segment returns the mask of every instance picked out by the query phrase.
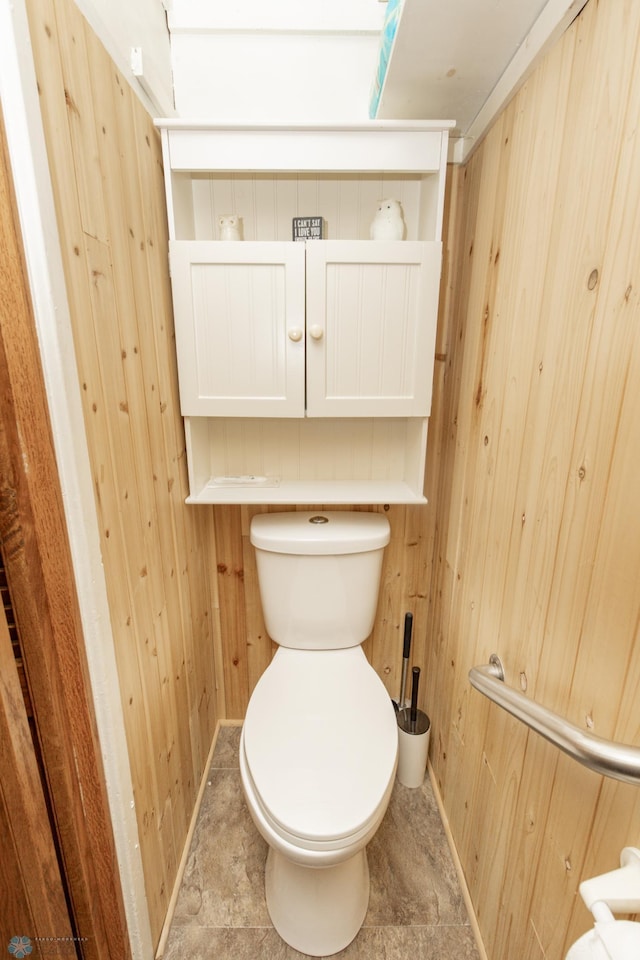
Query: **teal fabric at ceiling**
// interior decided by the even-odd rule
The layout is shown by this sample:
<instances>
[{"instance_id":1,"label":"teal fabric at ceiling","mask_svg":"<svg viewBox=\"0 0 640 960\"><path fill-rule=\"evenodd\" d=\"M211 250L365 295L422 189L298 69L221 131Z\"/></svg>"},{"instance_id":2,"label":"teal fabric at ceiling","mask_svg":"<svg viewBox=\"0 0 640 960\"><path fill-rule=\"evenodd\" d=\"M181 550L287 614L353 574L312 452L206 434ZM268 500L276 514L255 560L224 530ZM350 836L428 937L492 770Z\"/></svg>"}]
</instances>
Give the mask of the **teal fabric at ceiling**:
<instances>
[{"instance_id":1,"label":"teal fabric at ceiling","mask_svg":"<svg viewBox=\"0 0 640 960\"><path fill-rule=\"evenodd\" d=\"M376 117L388 65L389 59L399 20L403 0L388 0L387 9L381 35L378 62L371 92L369 108L369 117L373 119Z\"/></svg>"}]
</instances>

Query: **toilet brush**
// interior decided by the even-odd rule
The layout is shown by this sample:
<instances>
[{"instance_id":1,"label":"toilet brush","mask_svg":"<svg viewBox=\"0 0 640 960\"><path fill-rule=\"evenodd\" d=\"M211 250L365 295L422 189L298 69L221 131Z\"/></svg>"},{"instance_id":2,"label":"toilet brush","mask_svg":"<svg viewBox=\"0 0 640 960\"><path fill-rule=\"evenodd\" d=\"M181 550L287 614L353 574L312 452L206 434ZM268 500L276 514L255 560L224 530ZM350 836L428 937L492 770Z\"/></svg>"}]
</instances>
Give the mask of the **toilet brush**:
<instances>
[{"instance_id":1,"label":"toilet brush","mask_svg":"<svg viewBox=\"0 0 640 960\"><path fill-rule=\"evenodd\" d=\"M417 707L419 679L420 675L420 668L416 666L412 670L412 687L410 713L410 732L415 734L418 711Z\"/></svg>"},{"instance_id":2,"label":"toilet brush","mask_svg":"<svg viewBox=\"0 0 640 960\"><path fill-rule=\"evenodd\" d=\"M405 708L405 694L407 673L410 654L412 632L413 616L410 611L405 614L404 628L403 651L403 659L401 679L400 695L397 705L394 703L396 710Z\"/></svg>"}]
</instances>

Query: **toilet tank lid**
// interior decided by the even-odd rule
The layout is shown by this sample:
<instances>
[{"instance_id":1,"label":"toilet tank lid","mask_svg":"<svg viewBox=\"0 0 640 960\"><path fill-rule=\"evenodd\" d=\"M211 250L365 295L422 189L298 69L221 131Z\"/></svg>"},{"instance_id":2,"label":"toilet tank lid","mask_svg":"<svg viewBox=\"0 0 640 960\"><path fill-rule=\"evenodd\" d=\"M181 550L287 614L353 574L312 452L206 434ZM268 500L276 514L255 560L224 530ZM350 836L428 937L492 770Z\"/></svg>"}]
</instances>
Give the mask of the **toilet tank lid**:
<instances>
[{"instance_id":1,"label":"toilet tank lid","mask_svg":"<svg viewBox=\"0 0 640 960\"><path fill-rule=\"evenodd\" d=\"M289 512L258 514L251 519L250 542L256 547L265 551L298 555L333 555L366 552L382 548L389 542L390 530L388 519L379 513L347 511L297 512Z\"/></svg>"}]
</instances>

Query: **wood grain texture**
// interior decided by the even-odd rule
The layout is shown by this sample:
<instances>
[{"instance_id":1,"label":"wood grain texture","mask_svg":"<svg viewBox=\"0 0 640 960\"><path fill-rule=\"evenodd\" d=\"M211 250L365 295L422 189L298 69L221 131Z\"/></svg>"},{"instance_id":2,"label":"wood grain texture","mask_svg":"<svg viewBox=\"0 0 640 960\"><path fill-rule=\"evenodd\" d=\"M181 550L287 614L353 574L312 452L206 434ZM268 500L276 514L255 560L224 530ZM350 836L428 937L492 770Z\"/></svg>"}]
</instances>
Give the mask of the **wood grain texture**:
<instances>
[{"instance_id":1,"label":"wood grain texture","mask_svg":"<svg viewBox=\"0 0 640 960\"><path fill-rule=\"evenodd\" d=\"M187 488L183 425L179 414L173 325L167 262L167 232L159 136L151 120L74 5L65 1L33 0L28 10L71 314L129 752L152 932L159 937L220 707L214 670L217 607L211 593L210 561L215 555L210 518L184 504Z\"/></svg>"},{"instance_id":2,"label":"wood grain texture","mask_svg":"<svg viewBox=\"0 0 640 960\"><path fill-rule=\"evenodd\" d=\"M72 933L60 871L48 818L44 794L21 686L4 609L0 604L0 770L0 845L3 868L0 872L0 900L2 907L0 918L0 935L4 944L8 944L11 937L28 933L31 938L48 936L71 937Z\"/></svg>"},{"instance_id":3,"label":"wood grain texture","mask_svg":"<svg viewBox=\"0 0 640 960\"><path fill-rule=\"evenodd\" d=\"M130 954L102 764L89 685L82 630L39 354L3 127L0 148L0 244L3 254L0 270L0 536L9 589L19 633L30 702L51 806L51 813L77 935L83 937L86 960L109 960ZM24 841L26 854L37 859L24 891L40 935L68 936L71 926L61 888L56 908L54 874L58 872L44 796L38 797L33 742L26 742L24 702L11 678L11 663L2 658L3 694L6 723L2 736L4 763L22 761L23 767L14 769L13 782L3 786L3 838ZM55 927L48 924L62 903ZM50 898L49 917L43 914L43 905ZM12 930L10 936L32 931Z\"/></svg>"},{"instance_id":4,"label":"wood grain texture","mask_svg":"<svg viewBox=\"0 0 640 960\"><path fill-rule=\"evenodd\" d=\"M576 891L581 878L614 868L622 845L637 842L640 820L639 792L582 770L469 688L467 670L497 650L505 662L509 682L599 735L640 742L639 533L637 490L640 449L638 294L640 283L636 122L640 92L638 8L625 0L593 0L508 106L465 166L451 173L426 484L427 506L374 506L389 517L393 536L386 551L375 628L364 649L393 697L399 692L404 613L414 612L414 662L424 668L421 703L432 718L431 761L491 960L558 957L590 923ZM32 25L76 343L153 929L159 933L216 717L242 719L252 689L274 652L262 618L248 524L254 512L274 507L183 507L187 489L167 272L160 153L156 133L71 3L33 2ZM205 197L208 219L221 203L239 205L245 185L238 179L223 198ZM253 198L246 205L245 236L252 235ZM325 203L311 183L304 203Z\"/></svg>"},{"instance_id":5,"label":"wood grain texture","mask_svg":"<svg viewBox=\"0 0 640 960\"><path fill-rule=\"evenodd\" d=\"M563 957L570 944L590 926L590 917L576 891L581 879L616 868L621 847L636 843L640 829L640 796L635 788L603 779L574 763L468 687L467 670L496 651L505 663L506 681L577 724L614 740L640 743L640 635L640 513L637 496L640 463L638 290L640 285L637 117L640 97L639 67L640 13L630 2L592 1L511 102L464 168L455 170L451 196L461 198L449 221L454 232L453 291L448 300L446 361L436 502L436 523L426 664L434 733L431 758L487 951L492 959Z\"/></svg>"}]
</instances>

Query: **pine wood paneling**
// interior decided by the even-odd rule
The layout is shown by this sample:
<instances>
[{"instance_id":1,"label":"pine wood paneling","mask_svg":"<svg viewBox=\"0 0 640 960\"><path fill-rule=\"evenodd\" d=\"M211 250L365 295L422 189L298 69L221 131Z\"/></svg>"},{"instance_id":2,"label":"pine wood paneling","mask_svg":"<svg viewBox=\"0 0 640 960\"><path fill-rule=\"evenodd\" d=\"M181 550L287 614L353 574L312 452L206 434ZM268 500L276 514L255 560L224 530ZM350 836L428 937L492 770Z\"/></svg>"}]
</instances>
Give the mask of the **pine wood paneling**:
<instances>
[{"instance_id":1,"label":"pine wood paneling","mask_svg":"<svg viewBox=\"0 0 640 960\"><path fill-rule=\"evenodd\" d=\"M86 960L130 957L103 767L88 679L83 637L41 365L4 126L0 117L0 247L3 252L0 271L0 539L6 581L19 638L24 681L28 689L29 719L7 636L7 650L0 656L3 694L1 816L3 863L1 937L27 934L64 937L73 932L83 939ZM28 924L30 914L33 927L10 927L11 923ZM46 797L40 787L46 781Z\"/></svg>"},{"instance_id":2,"label":"pine wood paneling","mask_svg":"<svg viewBox=\"0 0 640 960\"><path fill-rule=\"evenodd\" d=\"M576 891L581 879L615 868L622 845L637 844L640 831L640 795L636 788L603 779L573 762L468 687L467 670L497 651L503 660L508 682L574 722L612 739L640 744L640 512L637 496L640 448L638 291L640 287L638 157L640 10L630 2L592 1L519 92L453 182L454 283L443 328L447 331L441 454L436 498L436 526L426 662L434 732L431 759L490 960L560 958L591 921Z\"/></svg>"},{"instance_id":3,"label":"pine wood paneling","mask_svg":"<svg viewBox=\"0 0 640 960\"><path fill-rule=\"evenodd\" d=\"M118 667L152 931L156 939L160 933L221 704L215 680L217 605L209 563L215 555L210 515L184 505L187 488L183 425L179 413L172 314L167 264L167 233L159 138L150 119L73 3L66 0L36 0L28 4L35 61L64 261Z\"/></svg>"},{"instance_id":4,"label":"pine wood paneling","mask_svg":"<svg viewBox=\"0 0 640 960\"><path fill-rule=\"evenodd\" d=\"M2 783L0 791L0 841L3 865L0 878L0 892L2 899L2 915L0 919L0 934L6 945L14 935L27 930L32 937L50 935L54 930L56 936L69 938L73 935L55 848L49 828L47 809L19 676L4 609L0 609L0 758L2 765Z\"/></svg>"},{"instance_id":5,"label":"pine wood paneling","mask_svg":"<svg viewBox=\"0 0 640 960\"><path fill-rule=\"evenodd\" d=\"M384 561L376 626L364 649L393 697L399 690L404 613L414 612L413 661L424 668L421 705L432 718L431 760L490 959L558 957L590 923L576 892L580 879L615 867L621 846L636 842L640 827L639 791L584 771L469 688L467 670L496 650L504 660L508 682L603 736L639 743L640 512L638 508L640 340L637 318L640 278L636 121L640 106L639 9L627 0L593 0L520 91L464 167L451 174L426 486L429 505L365 508L386 511L393 534ZM70 2L32 2L32 28L72 312L153 929L159 933L216 717L243 718L250 693L274 652L262 620L249 527L252 514L268 507L184 507L187 488L167 271L160 150L154 128ZM336 198L333 183L283 177L277 190L284 239L292 209L329 210L337 234L363 219L370 197ZM204 221L234 210L244 216L246 239L253 238L260 181L236 180L197 184Z\"/></svg>"}]
</instances>

